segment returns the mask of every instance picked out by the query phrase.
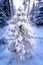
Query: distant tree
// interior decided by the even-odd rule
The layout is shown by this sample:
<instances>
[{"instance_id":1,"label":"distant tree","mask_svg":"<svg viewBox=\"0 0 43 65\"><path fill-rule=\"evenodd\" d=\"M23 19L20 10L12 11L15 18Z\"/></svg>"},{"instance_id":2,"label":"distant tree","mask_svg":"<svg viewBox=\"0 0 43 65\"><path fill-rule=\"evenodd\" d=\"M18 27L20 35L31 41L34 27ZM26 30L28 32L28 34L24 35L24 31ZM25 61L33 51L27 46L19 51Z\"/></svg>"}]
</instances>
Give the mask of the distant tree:
<instances>
[{"instance_id":1,"label":"distant tree","mask_svg":"<svg viewBox=\"0 0 43 65\"><path fill-rule=\"evenodd\" d=\"M12 0L1 0L0 3L0 27L3 27L8 23L6 22L11 16L11 12L13 12L13 2ZM15 13L12 14L13 15ZM11 4L10 2L11 1ZM11 8L11 6L12 6L12 7ZM11 11L11 9L12 9L12 10Z\"/></svg>"},{"instance_id":2,"label":"distant tree","mask_svg":"<svg viewBox=\"0 0 43 65\"><path fill-rule=\"evenodd\" d=\"M33 23L34 16L35 8L35 0L33 0L33 3L32 8L29 14L31 17L30 18Z\"/></svg>"},{"instance_id":3,"label":"distant tree","mask_svg":"<svg viewBox=\"0 0 43 65\"><path fill-rule=\"evenodd\" d=\"M4 10L7 17L10 17L11 16L10 5L9 0L4 0L3 5L3 10Z\"/></svg>"},{"instance_id":4,"label":"distant tree","mask_svg":"<svg viewBox=\"0 0 43 65\"><path fill-rule=\"evenodd\" d=\"M37 0L36 6L35 4L35 0L33 0L33 4L30 14L31 18L30 18L32 22L38 25L43 25L43 1L41 0Z\"/></svg>"},{"instance_id":5,"label":"distant tree","mask_svg":"<svg viewBox=\"0 0 43 65\"><path fill-rule=\"evenodd\" d=\"M38 2L36 6L36 13L34 14L35 16L35 23L39 25L43 25L43 4L42 0L37 0ZM38 8L37 9L37 7L38 7Z\"/></svg>"},{"instance_id":6,"label":"distant tree","mask_svg":"<svg viewBox=\"0 0 43 65\"><path fill-rule=\"evenodd\" d=\"M7 16L6 16L4 11L2 10L0 10L0 27L6 26L7 25L6 20L7 22Z\"/></svg>"},{"instance_id":7,"label":"distant tree","mask_svg":"<svg viewBox=\"0 0 43 65\"><path fill-rule=\"evenodd\" d=\"M6 25L7 25L6 20L8 19L6 15L4 10L3 9L3 1L0 1L0 27L2 27Z\"/></svg>"},{"instance_id":8,"label":"distant tree","mask_svg":"<svg viewBox=\"0 0 43 65\"><path fill-rule=\"evenodd\" d=\"M24 12L27 8L28 12L27 10L27 17L29 14L29 10L30 4L30 0L24 0L23 2L24 8Z\"/></svg>"}]
</instances>

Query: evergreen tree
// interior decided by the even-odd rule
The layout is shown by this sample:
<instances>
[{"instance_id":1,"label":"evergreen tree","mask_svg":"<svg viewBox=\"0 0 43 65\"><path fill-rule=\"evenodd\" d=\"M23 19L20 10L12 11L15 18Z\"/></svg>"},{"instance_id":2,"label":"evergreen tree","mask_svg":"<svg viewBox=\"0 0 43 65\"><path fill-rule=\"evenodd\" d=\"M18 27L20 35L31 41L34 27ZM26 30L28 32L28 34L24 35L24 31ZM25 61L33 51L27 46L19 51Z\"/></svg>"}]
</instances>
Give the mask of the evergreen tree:
<instances>
[{"instance_id":1,"label":"evergreen tree","mask_svg":"<svg viewBox=\"0 0 43 65\"><path fill-rule=\"evenodd\" d=\"M4 10L7 17L9 18L11 16L10 5L9 0L4 0L3 5L3 10Z\"/></svg>"},{"instance_id":2,"label":"evergreen tree","mask_svg":"<svg viewBox=\"0 0 43 65\"><path fill-rule=\"evenodd\" d=\"M34 15L35 15L34 22L35 23L38 25L43 25L43 2L40 0L38 0L38 2L36 6L36 10L35 8L36 11Z\"/></svg>"},{"instance_id":3,"label":"evergreen tree","mask_svg":"<svg viewBox=\"0 0 43 65\"><path fill-rule=\"evenodd\" d=\"M6 22L7 18L7 17L4 10L3 9L3 1L0 1L0 27L2 27L8 24Z\"/></svg>"},{"instance_id":4,"label":"evergreen tree","mask_svg":"<svg viewBox=\"0 0 43 65\"><path fill-rule=\"evenodd\" d=\"M0 27L3 27L7 25L7 21L11 17L11 8L13 13L13 5L12 5L13 4L13 2L10 3L9 0L2 0L0 1ZM12 5L12 8L10 6ZM14 14L14 13L12 15ZM11 4L11 5L10 4Z\"/></svg>"},{"instance_id":5,"label":"evergreen tree","mask_svg":"<svg viewBox=\"0 0 43 65\"><path fill-rule=\"evenodd\" d=\"M35 8L35 0L33 0L33 3L32 8L29 15L30 15L31 22L34 22L34 18L35 12L36 11Z\"/></svg>"},{"instance_id":6,"label":"evergreen tree","mask_svg":"<svg viewBox=\"0 0 43 65\"><path fill-rule=\"evenodd\" d=\"M27 18L29 16L29 12L30 4L30 0L23 0L24 10L25 12L27 8L27 12L24 13L27 13Z\"/></svg>"},{"instance_id":7,"label":"evergreen tree","mask_svg":"<svg viewBox=\"0 0 43 65\"><path fill-rule=\"evenodd\" d=\"M27 16L26 16L24 11L20 9L18 9L16 15L15 15L13 20L11 20L9 25L8 26L6 33L7 34L6 37L8 44L9 42L8 48L10 51L16 53L17 57L20 57L18 58L22 61L28 59L30 59L32 54L31 53L32 49L32 45L29 40L30 36L28 32L28 29L26 28L26 24L28 24Z\"/></svg>"},{"instance_id":8,"label":"evergreen tree","mask_svg":"<svg viewBox=\"0 0 43 65\"><path fill-rule=\"evenodd\" d=\"M4 11L2 10L0 10L0 27L6 26L7 25L6 20L7 22L7 16L6 16Z\"/></svg>"}]
</instances>

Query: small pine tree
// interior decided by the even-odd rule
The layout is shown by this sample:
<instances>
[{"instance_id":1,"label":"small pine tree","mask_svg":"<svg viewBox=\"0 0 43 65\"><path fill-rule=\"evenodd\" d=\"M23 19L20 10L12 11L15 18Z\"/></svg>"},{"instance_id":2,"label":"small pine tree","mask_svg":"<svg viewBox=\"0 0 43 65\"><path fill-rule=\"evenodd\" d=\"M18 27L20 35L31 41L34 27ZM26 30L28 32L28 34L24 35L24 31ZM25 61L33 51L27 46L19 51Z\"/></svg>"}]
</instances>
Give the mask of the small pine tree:
<instances>
[{"instance_id":1,"label":"small pine tree","mask_svg":"<svg viewBox=\"0 0 43 65\"><path fill-rule=\"evenodd\" d=\"M26 28L26 24L28 24L28 21L26 17L27 17L24 12L23 10L19 9L18 8L16 15L15 15L13 20L10 21L10 25L9 23L6 33L7 33L6 37L7 36L6 38L8 43L9 43L8 48L11 52L13 52L17 54L17 58L18 56L21 61L24 60L28 59L29 58L30 59L31 58L31 54L32 46L29 40L30 36L28 32L28 29Z\"/></svg>"}]
</instances>

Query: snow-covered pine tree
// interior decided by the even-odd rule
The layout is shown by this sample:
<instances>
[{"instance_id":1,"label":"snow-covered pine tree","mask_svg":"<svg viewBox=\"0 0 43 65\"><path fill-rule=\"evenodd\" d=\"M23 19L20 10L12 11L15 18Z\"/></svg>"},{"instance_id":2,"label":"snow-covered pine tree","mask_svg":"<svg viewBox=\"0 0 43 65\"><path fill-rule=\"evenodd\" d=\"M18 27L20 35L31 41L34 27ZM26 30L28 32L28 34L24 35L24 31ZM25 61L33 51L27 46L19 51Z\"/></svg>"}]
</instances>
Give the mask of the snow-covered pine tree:
<instances>
[{"instance_id":1,"label":"snow-covered pine tree","mask_svg":"<svg viewBox=\"0 0 43 65\"><path fill-rule=\"evenodd\" d=\"M25 14L25 13L22 9L18 9L15 16L14 16L13 20L11 20L7 28L6 35L7 33L6 37L8 44L9 42L8 48L10 51L16 53L17 58L18 58L22 61L28 59L30 59L32 54L31 55L32 47L32 46L29 40L30 36L28 32L27 26L28 22L27 17Z\"/></svg>"}]
</instances>

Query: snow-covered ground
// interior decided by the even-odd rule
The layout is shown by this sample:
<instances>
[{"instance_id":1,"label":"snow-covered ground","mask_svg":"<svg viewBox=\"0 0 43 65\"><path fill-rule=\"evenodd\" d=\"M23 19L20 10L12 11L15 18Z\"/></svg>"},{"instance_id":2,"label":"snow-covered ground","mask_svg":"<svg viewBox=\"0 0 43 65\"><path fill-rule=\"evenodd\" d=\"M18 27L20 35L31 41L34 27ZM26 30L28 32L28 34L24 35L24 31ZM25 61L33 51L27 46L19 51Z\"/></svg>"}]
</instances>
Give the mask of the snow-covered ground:
<instances>
[{"instance_id":1,"label":"snow-covered ground","mask_svg":"<svg viewBox=\"0 0 43 65\"><path fill-rule=\"evenodd\" d=\"M29 32L31 36L31 40L29 40L34 43L33 51L32 51L32 58L29 60L21 62L21 61L18 61L18 59L16 61L14 53L12 53L8 50L7 46L5 45L6 46L5 48L4 47L2 52L2 48L0 47L0 49L1 51L0 51L0 65L43 65L43 26L40 26L38 27L36 25L32 24L29 23L28 26L27 26L29 30ZM4 31L2 31L1 29L0 30L1 32L4 32ZM0 36L0 37L2 37ZM34 40L32 41L32 40ZM5 29L4 29L5 30ZM1 34L0 34L1 35ZM2 47L3 47L3 46Z\"/></svg>"}]
</instances>

